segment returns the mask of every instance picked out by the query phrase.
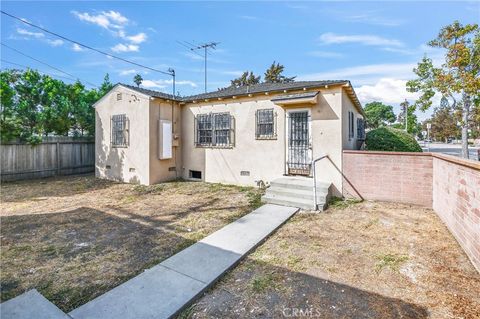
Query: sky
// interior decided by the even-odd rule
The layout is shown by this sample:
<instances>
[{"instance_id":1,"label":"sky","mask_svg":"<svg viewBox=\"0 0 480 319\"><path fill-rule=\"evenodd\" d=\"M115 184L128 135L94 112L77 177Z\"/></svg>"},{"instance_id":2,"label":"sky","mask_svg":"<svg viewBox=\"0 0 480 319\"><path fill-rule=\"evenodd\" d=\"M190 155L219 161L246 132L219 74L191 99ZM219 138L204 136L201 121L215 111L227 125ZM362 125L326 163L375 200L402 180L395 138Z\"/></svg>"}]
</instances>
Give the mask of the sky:
<instances>
[{"instance_id":1,"label":"sky","mask_svg":"<svg viewBox=\"0 0 480 319\"><path fill-rule=\"evenodd\" d=\"M425 54L437 64L441 64L443 51L427 46L428 41L436 37L441 27L458 20L463 24L480 22L480 1L427 1L319 2L218 2L62 1L46 2L2 1L2 10L84 44L158 70L175 69L177 76L176 89L182 96L204 92L204 66L203 51L191 51L187 46L213 42L220 43L208 53L208 91L228 86L231 80L247 69L261 76L274 60L283 64L286 76L297 76L296 80L350 80L362 104L374 101L380 101L394 106L395 113L399 113L399 103L406 99L414 102L416 95L405 91L405 82L415 77L412 70ZM3 15L1 19L1 40L4 44L72 75L85 83L100 85L107 72L111 81L133 84L133 76L138 72L144 79L142 87L170 93L172 89L170 76L125 63L83 48ZM68 82L73 82L58 71L2 46L1 51L1 68L21 68L30 67ZM424 113L417 111L420 120L430 117L431 111Z\"/></svg>"}]
</instances>

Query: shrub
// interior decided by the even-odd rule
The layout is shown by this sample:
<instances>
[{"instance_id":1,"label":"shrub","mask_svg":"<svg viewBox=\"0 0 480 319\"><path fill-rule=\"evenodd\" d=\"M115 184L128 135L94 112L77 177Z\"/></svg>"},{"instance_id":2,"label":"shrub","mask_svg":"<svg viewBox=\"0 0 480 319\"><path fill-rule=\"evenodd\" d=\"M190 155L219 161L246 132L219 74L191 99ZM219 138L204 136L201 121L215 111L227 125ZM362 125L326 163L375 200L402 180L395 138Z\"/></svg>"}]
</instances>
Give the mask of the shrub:
<instances>
[{"instance_id":1,"label":"shrub","mask_svg":"<svg viewBox=\"0 0 480 319\"><path fill-rule=\"evenodd\" d=\"M367 150L384 151L411 152L422 152L422 149L415 139L414 137L402 130L392 128L388 127L382 127L377 129L369 131L366 135L366 142L365 140Z\"/></svg>"}]
</instances>

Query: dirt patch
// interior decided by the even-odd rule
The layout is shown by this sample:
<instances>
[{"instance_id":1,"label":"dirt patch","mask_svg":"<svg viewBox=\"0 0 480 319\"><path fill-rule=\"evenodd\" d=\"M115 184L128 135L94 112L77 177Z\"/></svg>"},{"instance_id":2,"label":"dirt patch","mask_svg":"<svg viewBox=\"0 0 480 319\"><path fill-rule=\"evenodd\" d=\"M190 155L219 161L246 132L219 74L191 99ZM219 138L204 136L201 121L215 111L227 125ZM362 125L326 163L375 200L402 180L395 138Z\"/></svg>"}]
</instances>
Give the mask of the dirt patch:
<instances>
[{"instance_id":1,"label":"dirt patch","mask_svg":"<svg viewBox=\"0 0 480 319\"><path fill-rule=\"evenodd\" d=\"M37 289L47 298L65 311L69 311L118 285L249 212L258 205L261 191L252 188L194 182L172 182L147 187L99 180L91 176L73 176L2 184L1 197L1 296L2 302L33 288Z\"/></svg>"},{"instance_id":2,"label":"dirt patch","mask_svg":"<svg viewBox=\"0 0 480 319\"><path fill-rule=\"evenodd\" d=\"M448 230L432 210L409 205L372 202L355 203L338 204L321 214L303 213L297 214L245 260L202 297L199 301L180 316L194 318L271 318L294 317L347 318L480 318L480 277Z\"/></svg>"}]
</instances>

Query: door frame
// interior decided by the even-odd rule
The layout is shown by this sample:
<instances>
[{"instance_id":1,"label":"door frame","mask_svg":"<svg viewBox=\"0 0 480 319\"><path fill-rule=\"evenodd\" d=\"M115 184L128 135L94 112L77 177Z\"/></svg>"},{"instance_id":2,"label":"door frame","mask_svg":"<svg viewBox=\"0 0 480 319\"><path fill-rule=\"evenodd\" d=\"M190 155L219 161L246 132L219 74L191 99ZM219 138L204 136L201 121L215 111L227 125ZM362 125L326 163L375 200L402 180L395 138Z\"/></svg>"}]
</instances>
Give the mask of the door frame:
<instances>
[{"instance_id":1,"label":"door frame","mask_svg":"<svg viewBox=\"0 0 480 319\"><path fill-rule=\"evenodd\" d=\"M310 107L302 108L296 108L286 109L285 112L285 158L284 164L285 168L284 173L286 175L295 175L293 174L289 174L288 162L289 156L289 144L290 122L290 113L308 112L307 118L308 124L308 145L309 143L308 152L308 156L311 161L313 154L312 150L313 146L312 141L312 122L311 118L312 108ZM308 176L311 176L311 167L310 172Z\"/></svg>"}]
</instances>

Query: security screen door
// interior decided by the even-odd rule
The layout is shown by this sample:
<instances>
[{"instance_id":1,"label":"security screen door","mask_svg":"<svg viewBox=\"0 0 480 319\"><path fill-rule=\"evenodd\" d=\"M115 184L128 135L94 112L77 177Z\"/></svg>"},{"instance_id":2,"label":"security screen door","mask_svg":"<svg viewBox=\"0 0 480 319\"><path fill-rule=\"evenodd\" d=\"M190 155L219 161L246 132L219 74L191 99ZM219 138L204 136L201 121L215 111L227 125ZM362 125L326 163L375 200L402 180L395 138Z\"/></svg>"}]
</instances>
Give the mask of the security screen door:
<instances>
[{"instance_id":1,"label":"security screen door","mask_svg":"<svg viewBox=\"0 0 480 319\"><path fill-rule=\"evenodd\" d=\"M310 117L308 111L292 111L288 113L288 147L287 162L288 174L295 175L310 175L311 165L311 153L309 125Z\"/></svg>"}]
</instances>

